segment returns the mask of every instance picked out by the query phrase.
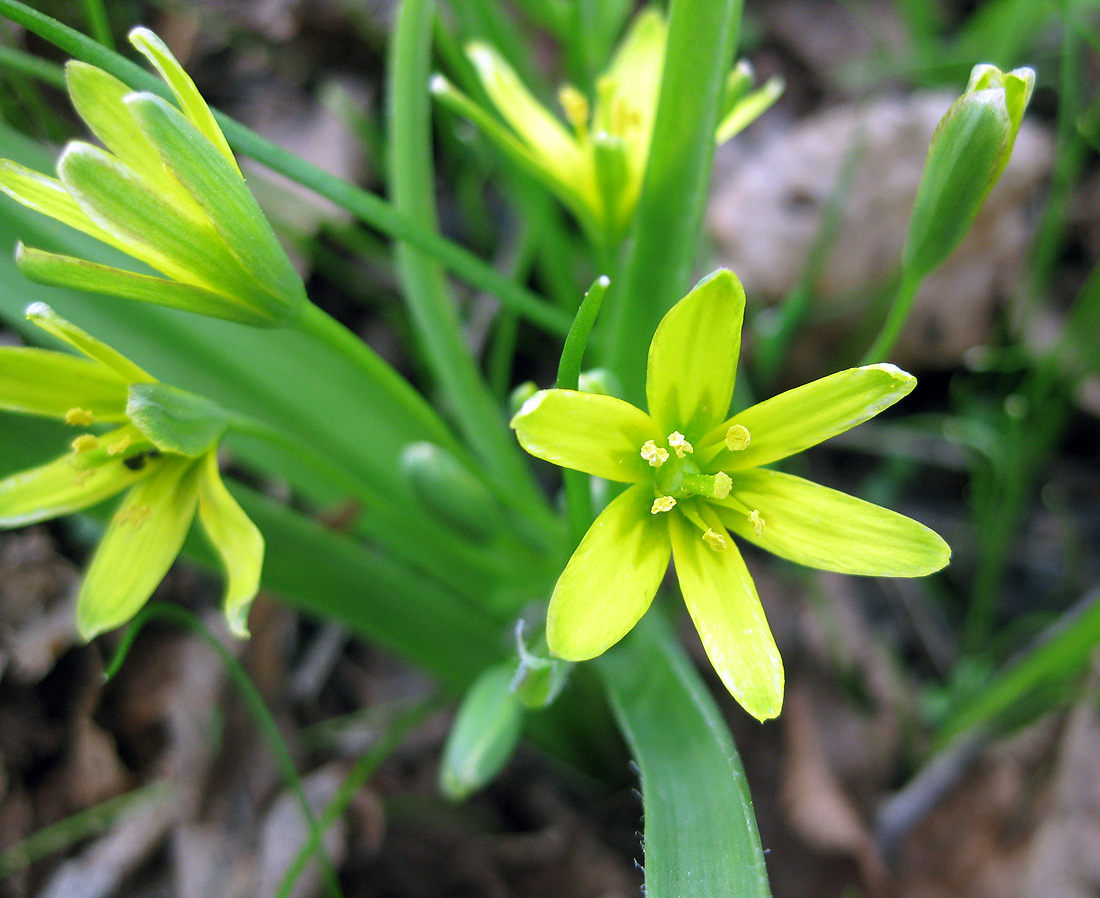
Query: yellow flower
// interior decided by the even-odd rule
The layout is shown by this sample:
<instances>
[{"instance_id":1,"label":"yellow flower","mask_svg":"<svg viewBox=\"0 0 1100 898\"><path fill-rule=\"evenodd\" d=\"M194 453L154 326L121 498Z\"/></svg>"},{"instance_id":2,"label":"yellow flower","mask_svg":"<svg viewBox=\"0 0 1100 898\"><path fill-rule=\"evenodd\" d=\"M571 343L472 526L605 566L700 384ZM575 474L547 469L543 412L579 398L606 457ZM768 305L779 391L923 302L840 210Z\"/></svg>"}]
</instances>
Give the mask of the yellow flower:
<instances>
[{"instance_id":1,"label":"yellow flower","mask_svg":"<svg viewBox=\"0 0 1100 898\"><path fill-rule=\"evenodd\" d=\"M229 493L219 475L216 446L227 425L225 414L212 402L160 383L128 359L57 315L42 303L28 307L27 318L79 351L83 357L39 348L0 347L0 409L57 418L80 429L103 424L108 429L81 433L73 439L69 452L49 463L0 479L0 527L18 527L87 509L123 491L127 493L112 519L82 582L77 609L78 626L85 639L126 622L144 605L178 554L196 513L226 570L225 612L233 633L246 636L248 609L258 589L264 550L262 535Z\"/></svg>"},{"instance_id":2,"label":"yellow flower","mask_svg":"<svg viewBox=\"0 0 1100 898\"><path fill-rule=\"evenodd\" d=\"M646 388L649 413L614 397L567 390L545 390L531 397L511 422L524 449L542 459L606 479L632 484L596 518L559 578L548 610L547 639L551 652L575 662L595 657L620 640L646 612L673 556L683 596L711 662L728 689L749 713L761 720L779 715L783 694L783 665L751 578L730 533L795 562L822 569L854 574L912 577L931 573L947 564L951 551L939 536L914 520L839 492L763 466L794 454L867 420L910 392L916 379L892 365L876 365L846 370L790 391L729 417L744 309L744 293L733 273L721 270L701 282L663 318L650 345Z\"/></svg>"}]
</instances>

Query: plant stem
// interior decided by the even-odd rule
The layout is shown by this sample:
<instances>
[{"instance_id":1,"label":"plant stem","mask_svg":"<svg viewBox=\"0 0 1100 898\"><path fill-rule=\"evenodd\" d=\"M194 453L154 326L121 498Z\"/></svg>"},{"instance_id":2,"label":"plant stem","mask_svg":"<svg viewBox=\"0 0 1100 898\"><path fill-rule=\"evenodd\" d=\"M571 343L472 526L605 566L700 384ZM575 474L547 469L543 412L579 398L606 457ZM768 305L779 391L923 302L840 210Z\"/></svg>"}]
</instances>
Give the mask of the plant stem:
<instances>
[{"instance_id":1,"label":"plant stem","mask_svg":"<svg viewBox=\"0 0 1100 898\"><path fill-rule=\"evenodd\" d=\"M898 289L885 322L876 340L860 362L861 365L877 364L885 360L893 348L903 329L922 281L920 277L916 275L909 269L903 269Z\"/></svg>"}]
</instances>

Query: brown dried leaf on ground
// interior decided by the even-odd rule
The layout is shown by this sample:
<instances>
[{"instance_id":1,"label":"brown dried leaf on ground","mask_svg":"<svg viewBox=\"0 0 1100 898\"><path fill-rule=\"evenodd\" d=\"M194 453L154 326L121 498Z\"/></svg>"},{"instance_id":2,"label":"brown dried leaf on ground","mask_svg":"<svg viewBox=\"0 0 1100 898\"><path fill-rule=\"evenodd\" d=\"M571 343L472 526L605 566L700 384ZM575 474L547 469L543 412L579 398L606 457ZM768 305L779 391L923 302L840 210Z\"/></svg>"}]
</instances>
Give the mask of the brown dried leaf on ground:
<instances>
[{"instance_id":1,"label":"brown dried leaf on ground","mask_svg":"<svg viewBox=\"0 0 1100 898\"><path fill-rule=\"evenodd\" d=\"M707 217L721 263L736 271L750 294L775 304L798 283L819 229L821 213L836 182L845 156L856 146L860 155L856 180L844 203L842 223L814 293L814 320L866 312L850 307L854 298L864 301L896 273L911 208L933 130L954 98L948 93L918 93L909 97L877 99L862 106L842 105L808 117L793 129L772 135L755 152L743 154L716 184ZM1033 226L1030 205L1038 187L1047 179L1052 164L1053 140L1040 125L1025 119L1008 166L963 243L942 268L924 283L896 355L898 361L916 367L956 363L966 350L985 341L998 304L1010 295ZM835 339L818 334L814 356L827 358ZM851 333L850 319L840 331Z\"/></svg>"}]
</instances>

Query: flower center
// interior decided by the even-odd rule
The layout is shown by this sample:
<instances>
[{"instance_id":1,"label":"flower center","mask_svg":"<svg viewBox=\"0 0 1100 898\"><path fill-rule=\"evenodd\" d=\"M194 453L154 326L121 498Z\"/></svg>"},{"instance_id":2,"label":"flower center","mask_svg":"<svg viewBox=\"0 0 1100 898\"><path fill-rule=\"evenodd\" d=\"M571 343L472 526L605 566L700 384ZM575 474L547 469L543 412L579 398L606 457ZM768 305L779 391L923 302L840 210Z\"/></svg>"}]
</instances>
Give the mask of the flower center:
<instances>
[{"instance_id":1,"label":"flower center","mask_svg":"<svg viewBox=\"0 0 1100 898\"><path fill-rule=\"evenodd\" d=\"M654 513L670 510L676 502L695 496L711 499L724 499L729 495L732 484L728 475L720 471L714 474L701 472L693 457L694 447L679 431L673 431L665 442L668 448L658 446L654 440L646 441L640 449L640 456L650 464L657 500L652 508ZM668 503L665 499L674 500Z\"/></svg>"}]
</instances>

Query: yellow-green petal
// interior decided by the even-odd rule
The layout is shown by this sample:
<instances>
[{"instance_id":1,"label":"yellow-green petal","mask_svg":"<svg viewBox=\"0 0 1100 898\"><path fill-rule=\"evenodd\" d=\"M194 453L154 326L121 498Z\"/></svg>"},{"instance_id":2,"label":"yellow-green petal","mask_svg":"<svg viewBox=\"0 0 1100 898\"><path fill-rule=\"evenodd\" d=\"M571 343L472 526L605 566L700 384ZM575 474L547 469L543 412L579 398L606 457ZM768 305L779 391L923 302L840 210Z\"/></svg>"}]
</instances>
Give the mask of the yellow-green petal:
<instances>
[{"instance_id":1,"label":"yellow-green petal","mask_svg":"<svg viewBox=\"0 0 1100 898\"><path fill-rule=\"evenodd\" d=\"M511 67L495 49L485 43L475 42L467 46L467 54L475 69L486 92L502 116L538 157L541 163L565 184L576 183L583 169L582 153L577 142L564 127L527 89Z\"/></svg>"},{"instance_id":2,"label":"yellow-green petal","mask_svg":"<svg viewBox=\"0 0 1100 898\"><path fill-rule=\"evenodd\" d=\"M63 419L71 409L79 408L91 413L96 421L119 422L126 420L125 410L128 382L98 362L59 352L34 348L12 347L0 349L0 409Z\"/></svg>"},{"instance_id":3,"label":"yellow-green petal","mask_svg":"<svg viewBox=\"0 0 1100 898\"><path fill-rule=\"evenodd\" d=\"M23 205L126 252L125 244L95 224L71 196L61 181L6 159L0 159L0 190Z\"/></svg>"},{"instance_id":4,"label":"yellow-green petal","mask_svg":"<svg viewBox=\"0 0 1100 898\"><path fill-rule=\"evenodd\" d=\"M685 601L711 663L729 691L749 714L761 721L778 716L782 707L784 684L782 661L751 577L737 548L732 543L721 551L711 548L694 525L673 511L669 525L676 571Z\"/></svg>"},{"instance_id":5,"label":"yellow-green petal","mask_svg":"<svg viewBox=\"0 0 1100 898\"><path fill-rule=\"evenodd\" d=\"M31 281L57 286L61 286L208 315L251 325L268 326L272 321L271 316L228 296L200 286L109 266L70 256L43 251L19 244L16 253L16 262L22 274Z\"/></svg>"},{"instance_id":6,"label":"yellow-green petal","mask_svg":"<svg viewBox=\"0 0 1100 898\"><path fill-rule=\"evenodd\" d=\"M44 465L15 473L0 481L0 527L9 528L19 527L77 512L95 505L115 495L151 473L149 468L134 470L128 467L120 460L112 460L106 463L81 470L76 465L75 454L69 453Z\"/></svg>"},{"instance_id":7,"label":"yellow-green petal","mask_svg":"<svg viewBox=\"0 0 1100 898\"><path fill-rule=\"evenodd\" d=\"M912 519L835 490L781 472L759 469L734 473L730 499L717 503L724 523L743 538L796 563L820 569L859 575L906 577L924 576L942 568L950 561L950 548L938 534ZM758 509L764 525L759 533L741 510L730 507L734 500L751 509Z\"/></svg>"},{"instance_id":8,"label":"yellow-green petal","mask_svg":"<svg viewBox=\"0 0 1100 898\"><path fill-rule=\"evenodd\" d=\"M646 441L662 438L648 415L624 401L611 396L557 389L540 391L526 401L511 422L521 445L531 454L557 465L614 481L634 483L649 479L649 467L639 454Z\"/></svg>"},{"instance_id":9,"label":"yellow-green petal","mask_svg":"<svg viewBox=\"0 0 1100 898\"><path fill-rule=\"evenodd\" d=\"M878 414L911 392L917 382L913 376L889 363L844 370L783 393L741 412L712 431L703 442L702 454L714 468L730 471L761 466L792 455L850 429ZM746 448L734 451L725 448L723 441L728 430L732 425L741 425L749 431L752 440Z\"/></svg>"},{"instance_id":10,"label":"yellow-green petal","mask_svg":"<svg viewBox=\"0 0 1100 898\"><path fill-rule=\"evenodd\" d=\"M184 113L196 127L240 173L234 156L210 109L193 81L161 39L149 29L138 27L129 32L129 39L132 45L150 61L171 88Z\"/></svg>"},{"instance_id":11,"label":"yellow-green petal","mask_svg":"<svg viewBox=\"0 0 1100 898\"><path fill-rule=\"evenodd\" d=\"M88 569L78 597L77 622L80 633L86 639L125 623L143 606L168 571L179 552L194 516L198 495L198 465L191 459L164 457L164 461L151 473L132 487L112 519Z\"/></svg>"},{"instance_id":12,"label":"yellow-green petal","mask_svg":"<svg viewBox=\"0 0 1100 898\"><path fill-rule=\"evenodd\" d=\"M593 130L622 133L615 120L616 115L630 118L632 128L626 148L631 159L630 169L639 179L644 171L655 116L667 42L667 25L660 11L650 7L637 14L619 45L609 68L599 80L613 84L612 90L598 90L596 107L593 116ZM608 108L610 99L612 105L623 104L629 110Z\"/></svg>"},{"instance_id":13,"label":"yellow-green petal","mask_svg":"<svg viewBox=\"0 0 1100 898\"><path fill-rule=\"evenodd\" d=\"M677 430L695 443L726 417L732 396L740 347L745 298L741 284L731 271L720 269L703 280L665 315L657 329L649 349L646 388L650 414L664 437Z\"/></svg>"},{"instance_id":14,"label":"yellow-green petal","mask_svg":"<svg viewBox=\"0 0 1100 898\"><path fill-rule=\"evenodd\" d=\"M127 382L155 382L154 378L117 351L57 314L52 308L44 303L37 302L30 305L25 311L26 318L40 328L66 343L87 357L105 366Z\"/></svg>"},{"instance_id":15,"label":"yellow-green petal","mask_svg":"<svg viewBox=\"0 0 1100 898\"><path fill-rule=\"evenodd\" d=\"M206 534L222 561L226 579L223 607L231 632L243 638L248 636L248 614L252 601L259 589L265 546L262 534L227 490L220 477L215 451L210 451L201 462L202 470L200 475L198 514Z\"/></svg>"},{"instance_id":16,"label":"yellow-green petal","mask_svg":"<svg viewBox=\"0 0 1100 898\"><path fill-rule=\"evenodd\" d=\"M156 148L142 131L124 99L134 92L132 88L101 69L77 60L70 60L65 67L66 86L73 106L101 143L127 166L168 193L178 196L183 190L165 172Z\"/></svg>"},{"instance_id":17,"label":"yellow-green petal","mask_svg":"<svg viewBox=\"0 0 1100 898\"><path fill-rule=\"evenodd\" d=\"M668 514L654 515L649 512L654 492L646 485L636 485L617 497L597 518L570 559L555 588L548 611L547 640L551 652L567 660L580 661L597 656L620 640L646 612L654 597L667 568L671 550L667 530Z\"/></svg>"}]
</instances>

